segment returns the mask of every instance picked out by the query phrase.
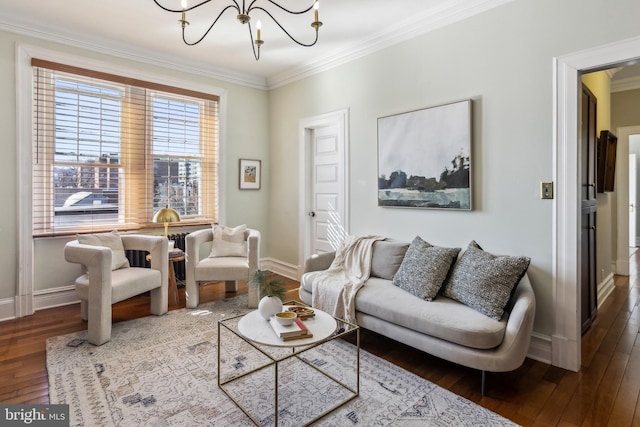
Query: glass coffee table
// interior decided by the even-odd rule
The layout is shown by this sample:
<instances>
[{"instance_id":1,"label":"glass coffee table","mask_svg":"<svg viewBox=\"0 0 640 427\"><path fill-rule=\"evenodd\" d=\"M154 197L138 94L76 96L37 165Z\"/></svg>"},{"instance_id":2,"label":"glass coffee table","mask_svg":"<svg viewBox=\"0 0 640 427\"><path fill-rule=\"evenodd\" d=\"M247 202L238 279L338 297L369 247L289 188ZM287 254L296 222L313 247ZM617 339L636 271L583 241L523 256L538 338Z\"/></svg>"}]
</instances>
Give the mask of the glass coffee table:
<instances>
[{"instance_id":1,"label":"glass coffee table","mask_svg":"<svg viewBox=\"0 0 640 427\"><path fill-rule=\"evenodd\" d=\"M218 321L218 387L257 425L309 425L352 400L359 395L360 345L359 326L335 318L326 312L314 309L314 316L303 321L313 337L282 341L275 333L267 320L261 317L257 310ZM339 363L331 362L332 341L343 338L355 339L352 354L341 358ZM284 302L285 310L292 305L305 305L295 301Z\"/></svg>"}]
</instances>

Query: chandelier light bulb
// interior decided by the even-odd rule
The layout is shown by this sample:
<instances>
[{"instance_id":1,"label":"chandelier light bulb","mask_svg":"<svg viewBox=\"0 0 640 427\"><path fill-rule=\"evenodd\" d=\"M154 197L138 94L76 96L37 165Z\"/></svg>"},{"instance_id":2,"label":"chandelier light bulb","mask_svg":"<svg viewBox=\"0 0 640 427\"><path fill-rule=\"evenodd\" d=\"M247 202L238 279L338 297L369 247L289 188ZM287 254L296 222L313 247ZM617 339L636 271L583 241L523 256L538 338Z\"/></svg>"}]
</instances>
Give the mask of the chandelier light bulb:
<instances>
[{"instance_id":1,"label":"chandelier light bulb","mask_svg":"<svg viewBox=\"0 0 640 427\"><path fill-rule=\"evenodd\" d=\"M180 23L183 30L184 32L185 27L189 24L187 20L186 22L186 16L187 0L182 0L181 3L182 10Z\"/></svg>"},{"instance_id":2,"label":"chandelier light bulb","mask_svg":"<svg viewBox=\"0 0 640 427\"><path fill-rule=\"evenodd\" d=\"M317 23L319 19L318 19L319 1L316 1L314 5L314 18Z\"/></svg>"},{"instance_id":3,"label":"chandelier light bulb","mask_svg":"<svg viewBox=\"0 0 640 427\"><path fill-rule=\"evenodd\" d=\"M261 39L261 29L262 25L260 20L259 19L256 23L257 35L257 40L260 41Z\"/></svg>"}]
</instances>

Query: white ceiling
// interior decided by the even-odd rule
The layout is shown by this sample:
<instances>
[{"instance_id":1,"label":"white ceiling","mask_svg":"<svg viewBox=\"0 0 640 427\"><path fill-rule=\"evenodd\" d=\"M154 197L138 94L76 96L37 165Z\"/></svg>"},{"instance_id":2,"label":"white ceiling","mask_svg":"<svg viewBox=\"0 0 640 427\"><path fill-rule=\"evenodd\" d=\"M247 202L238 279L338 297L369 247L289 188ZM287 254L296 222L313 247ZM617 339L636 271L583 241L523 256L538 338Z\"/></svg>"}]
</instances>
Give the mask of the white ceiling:
<instances>
[{"instance_id":1,"label":"white ceiling","mask_svg":"<svg viewBox=\"0 0 640 427\"><path fill-rule=\"evenodd\" d=\"M237 22L235 10L227 10L205 39L196 46L184 46L180 35L179 15L164 11L151 0L0 0L0 29L146 62L175 67L239 83L262 88L275 87L309 74L320 71L503 4L513 0L320 0L319 20L323 22L318 43L312 48L301 47L292 42L264 13L255 10L252 23L261 19L263 45L259 63L253 58L247 27ZM187 38L199 38L223 6L231 4L233 0L213 0L208 4L188 13L187 20L191 22ZM311 12L304 15L280 17L283 13L276 13L283 26L307 43L314 39ZM308 7L313 0L281 0L280 4L291 9ZM158 0L167 7L180 8L180 0ZM275 7L266 0L257 0L256 4L271 10ZM190 7L203 0L189 0Z\"/></svg>"},{"instance_id":2,"label":"white ceiling","mask_svg":"<svg viewBox=\"0 0 640 427\"><path fill-rule=\"evenodd\" d=\"M237 22L235 9L227 10L205 39L196 46L186 46L182 41L178 15L164 11L151 0L0 0L0 29L135 60L196 73L257 88L272 88L343 63L512 1L508 0L320 0L319 20L323 22L317 44L309 48L299 46L293 42L261 11L252 12L252 24L261 19L263 44L260 61L254 60L247 27ZM283 14L267 0L256 0L255 4L271 11L285 28L306 44L313 40L312 13L294 16ZM211 0L204 6L188 13L188 41L199 38L224 6L230 5L234 0ZM612 73L612 92L640 88L640 64L621 68ZM303 9L311 5L313 0L280 0L279 4L290 9ZM180 9L180 0L158 0L165 7ZM188 0L189 7L206 0ZM250 0L235 0L241 4Z\"/></svg>"}]
</instances>

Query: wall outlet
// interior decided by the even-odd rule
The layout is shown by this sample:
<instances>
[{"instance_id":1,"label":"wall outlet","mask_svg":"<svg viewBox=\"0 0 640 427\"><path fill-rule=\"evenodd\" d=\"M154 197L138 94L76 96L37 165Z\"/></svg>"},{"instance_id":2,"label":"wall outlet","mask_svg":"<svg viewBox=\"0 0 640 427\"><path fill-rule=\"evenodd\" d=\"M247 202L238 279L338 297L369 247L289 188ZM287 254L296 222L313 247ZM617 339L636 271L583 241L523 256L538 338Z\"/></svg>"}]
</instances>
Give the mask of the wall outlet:
<instances>
[{"instance_id":1,"label":"wall outlet","mask_svg":"<svg viewBox=\"0 0 640 427\"><path fill-rule=\"evenodd\" d=\"M541 182L540 194L540 198L543 199L553 199L554 195L553 194L553 182Z\"/></svg>"}]
</instances>

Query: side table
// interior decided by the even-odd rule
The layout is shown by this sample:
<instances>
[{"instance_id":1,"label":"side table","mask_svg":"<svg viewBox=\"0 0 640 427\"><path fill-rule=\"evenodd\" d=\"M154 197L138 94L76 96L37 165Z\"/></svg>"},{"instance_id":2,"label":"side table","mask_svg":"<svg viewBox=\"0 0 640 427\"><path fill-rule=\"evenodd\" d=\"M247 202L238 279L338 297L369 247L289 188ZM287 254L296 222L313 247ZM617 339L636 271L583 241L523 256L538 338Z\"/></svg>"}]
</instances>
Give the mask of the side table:
<instances>
[{"instance_id":1,"label":"side table","mask_svg":"<svg viewBox=\"0 0 640 427\"><path fill-rule=\"evenodd\" d=\"M172 305L178 305L178 296L176 279L175 274L174 263L185 260L185 253L180 249L175 249L169 251L168 264L168 282L169 298ZM149 262L151 259L151 254L148 254L146 258Z\"/></svg>"}]
</instances>

